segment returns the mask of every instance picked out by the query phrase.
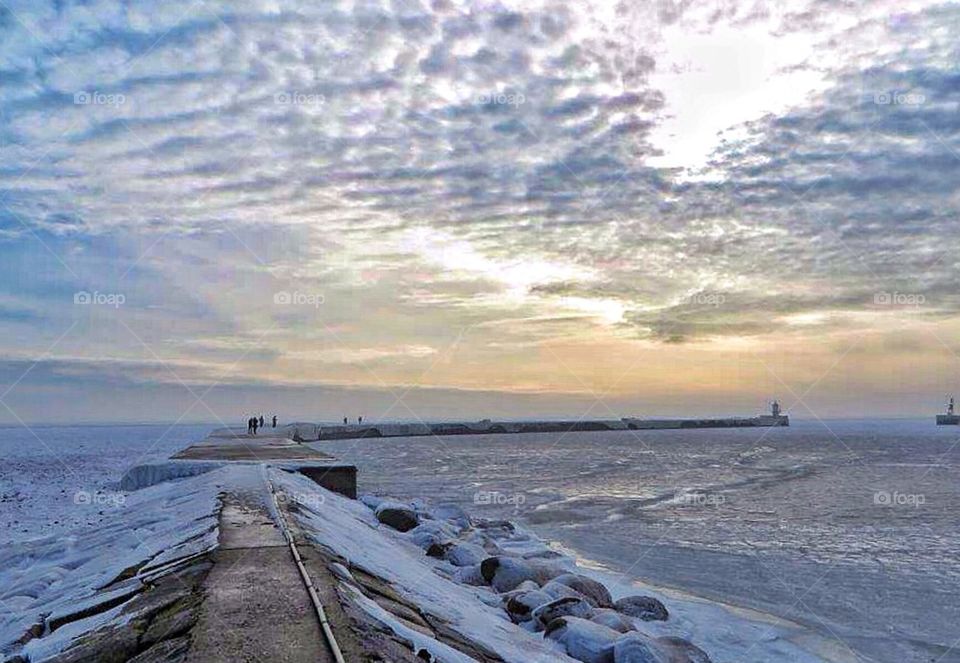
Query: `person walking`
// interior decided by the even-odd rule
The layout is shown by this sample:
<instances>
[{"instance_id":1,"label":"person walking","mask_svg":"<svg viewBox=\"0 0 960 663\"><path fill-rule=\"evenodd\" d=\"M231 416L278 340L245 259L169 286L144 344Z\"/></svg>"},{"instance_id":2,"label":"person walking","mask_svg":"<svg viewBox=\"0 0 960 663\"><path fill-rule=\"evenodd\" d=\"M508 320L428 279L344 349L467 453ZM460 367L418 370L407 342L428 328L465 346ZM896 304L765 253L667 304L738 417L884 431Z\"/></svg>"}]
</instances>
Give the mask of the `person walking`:
<instances>
[{"instance_id":1,"label":"person walking","mask_svg":"<svg viewBox=\"0 0 960 663\"><path fill-rule=\"evenodd\" d=\"M272 418L272 427L275 428L277 427L277 417L275 414Z\"/></svg>"},{"instance_id":2,"label":"person walking","mask_svg":"<svg viewBox=\"0 0 960 663\"><path fill-rule=\"evenodd\" d=\"M358 424L362 425L363 418L364 417L360 416L358 418Z\"/></svg>"},{"instance_id":3,"label":"person walking","mask_svg":"<svg viewBox=\"0 0 960 663\"><path fill-rule=\"evenodd\" d=\"M348 424L348 419L349 418L345 417L343 419L343 424L346 425Z\"/></svg>"},{"instance_id":4,"label":"person walking","mask_svg":"<svg viewBox=\"0 0 960 663\"><path fill-rule=\"evenodd\" d=\"M255 418L251 419L252 423L253 435L257 435L258 424L258 420Z\"/></svg>"},{"instance_id":5,"label":"person walking","mask_svg":"<svg viewBox=\"0 0 960 663\"><path fill-rule=\"evenodd\" d=\"M263 415L261 414L259 417L259 426L260 428L264 428L264 424L265 424Z\"/></svg>"},{"instance_id":6,"label":"person walking","mask_svg":"<svg viewBox=\"0 0 960 663\"><path fill-rule=\"evenodd\" d=\"M253 419L252 417L248 417L247 423L248 427L247 432L248 435L252 434L253 426Z\"/></svg>"}]
</instances>

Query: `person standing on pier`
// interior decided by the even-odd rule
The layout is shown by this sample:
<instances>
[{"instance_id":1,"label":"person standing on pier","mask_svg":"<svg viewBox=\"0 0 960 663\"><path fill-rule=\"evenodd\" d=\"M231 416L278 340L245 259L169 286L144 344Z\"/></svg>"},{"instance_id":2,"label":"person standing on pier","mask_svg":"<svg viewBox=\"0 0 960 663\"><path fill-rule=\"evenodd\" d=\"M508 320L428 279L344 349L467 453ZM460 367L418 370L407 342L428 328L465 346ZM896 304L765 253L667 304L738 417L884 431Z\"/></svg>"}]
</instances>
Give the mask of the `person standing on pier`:
<instances>
[{"instance_id":1,"label":"person standing on pier","mask_svg":"<svg viewBox=\"0 0 960 663\"><path fill-rule=\"evenodd\" d=\"M249 417L247 422L248 426L248 430L247 433L248 435L252 434L253 428L253 418Z\"/></svg>"},{"instance_id":2,"label":"person standing on pier","mask_svg":"<svg viewBox=\"0 0 960 663\"><path fill-rule=\"evenodd\" d=\"M275 415L273 415L272 420L272 427L275 428L277 427L277 416Z\"/></svg>"},{"instance_id":3,"label":"person standing on pier","mask_svg":"<svg viewBox=\"0 0 960 663\"><path fill-rule=\"evenodd\" d=\"M253 436L257 434L258 425L258 421L255 417L251 419L252 425Z\"/></svg>"},{"instance_id":4,"label":"person standing on pier","mask_svg":"<svg viewBox=\"0 0 960 663\"><path fill-rule=\"evenodd\" d=\"M264 418L262 414L259 417L259 426L260 428L264 428L265 424Z\"/></svg>"}]
</instances>

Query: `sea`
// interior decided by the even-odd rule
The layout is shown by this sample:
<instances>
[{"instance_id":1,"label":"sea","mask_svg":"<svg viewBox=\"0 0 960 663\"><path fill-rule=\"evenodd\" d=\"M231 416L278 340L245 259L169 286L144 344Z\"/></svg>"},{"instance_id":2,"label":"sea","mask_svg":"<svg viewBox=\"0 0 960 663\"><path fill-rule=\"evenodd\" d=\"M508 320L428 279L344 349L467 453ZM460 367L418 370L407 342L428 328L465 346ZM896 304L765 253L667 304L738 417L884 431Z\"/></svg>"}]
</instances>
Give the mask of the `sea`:
<instances>
[{"instance_id":1,"label":"sea","mask_svg":"<svg viewBox=\"0 0 960 663\"><path fill-rule=\"evenodd\" d=\"M457 503L478 517L516 521L584 562L618 578L765 613L800 624L830 641L852 661L959 663L960 651L960 428L935 426L931 419L792 421L789 428L716 429L361 439L314 444L359 467L359 491L400 498ZM43 426L0 428L0 537L22 541L92 526L123 504L116 483L130 465L164 458L202 437L214 426Z\"/></svg>"}]
</instances>

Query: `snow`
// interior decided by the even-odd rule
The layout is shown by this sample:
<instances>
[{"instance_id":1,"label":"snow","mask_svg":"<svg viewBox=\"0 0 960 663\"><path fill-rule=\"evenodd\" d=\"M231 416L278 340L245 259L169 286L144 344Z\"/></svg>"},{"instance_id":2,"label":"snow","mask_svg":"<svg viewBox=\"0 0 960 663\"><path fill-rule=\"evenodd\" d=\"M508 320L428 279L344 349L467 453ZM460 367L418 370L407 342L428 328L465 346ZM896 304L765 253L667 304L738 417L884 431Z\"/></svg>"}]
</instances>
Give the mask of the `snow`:
<instances>
[{"instance_id":1,"label":"snow","mask_svg":"<svg viewBox=\"0 0 960 663\"><path fill-rule=\"evenodd\" d=\"M226 470L218 470L206 475L164 483L127 495L123 503L95 528L0 547L0 606L4 607L0 621L0 652L9 653L27 629L47 616L54 617L75 614L79 609L103 604L136 592L142 576L162 565L210 550L217 545L219 494L227 480ZM32 660L38 660L57 652L76 635L114 619L118 613L118 607L61 627L50 633L48 618L44 637L32 640L23 648ZM124 570L140 568L136 578L114 583Z\"/></svg>"},{"instance_id":2,"label":"snow","mask_svg":"<svg viewBox=\"0 0 960 663\"><path fill-rule=\"evenodd\" d=\"M451 628L470 640L481 643L508 662L524 663L540 658L545 661L573 661L540 636L529 633L510 622L503 610L486 605L481 598L482 593L490 594L490 589L461 585L437 574L437 561L429 557L407 537L377 522L375 516L365 505L320 488L304 477L273 470L269 476L279 488L290 493L321 491L325 499L305 502L297 512L298 522L308 536L317 544L368 572L389 582L395 590L416 604L424 614L447 622ZM442 644L422 634L414 635L394 618L366 603L360 603L362 607L405 639L417 638L418 646L425 648L444 661L471 660L450 655Z\"/></svg>"}]
</instances>

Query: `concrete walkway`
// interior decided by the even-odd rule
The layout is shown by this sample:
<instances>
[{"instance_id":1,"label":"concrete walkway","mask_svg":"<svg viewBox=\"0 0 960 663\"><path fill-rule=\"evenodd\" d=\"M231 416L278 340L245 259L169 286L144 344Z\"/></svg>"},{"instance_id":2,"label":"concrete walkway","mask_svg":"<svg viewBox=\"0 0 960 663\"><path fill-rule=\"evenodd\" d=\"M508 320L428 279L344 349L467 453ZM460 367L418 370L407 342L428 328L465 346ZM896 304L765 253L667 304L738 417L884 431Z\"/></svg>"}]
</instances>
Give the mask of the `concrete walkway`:
<instances>
[{"instance_id":1,"label":"concrete walkway","mask_svg":"<svg viewBox=\"0 0 960 663\"><path fill-rule=\"evenodd\" d=\"M192 642L187 660L192 663L246 661L333 662L333 657L328 649L307 591L302 582L288 548L279 529L259 503L244 503L237 495L227 494L220 520L220 547L213 556L215 563L204 584L205 598L198 622L192 633Z\"/></svg>"}]
</instances>

